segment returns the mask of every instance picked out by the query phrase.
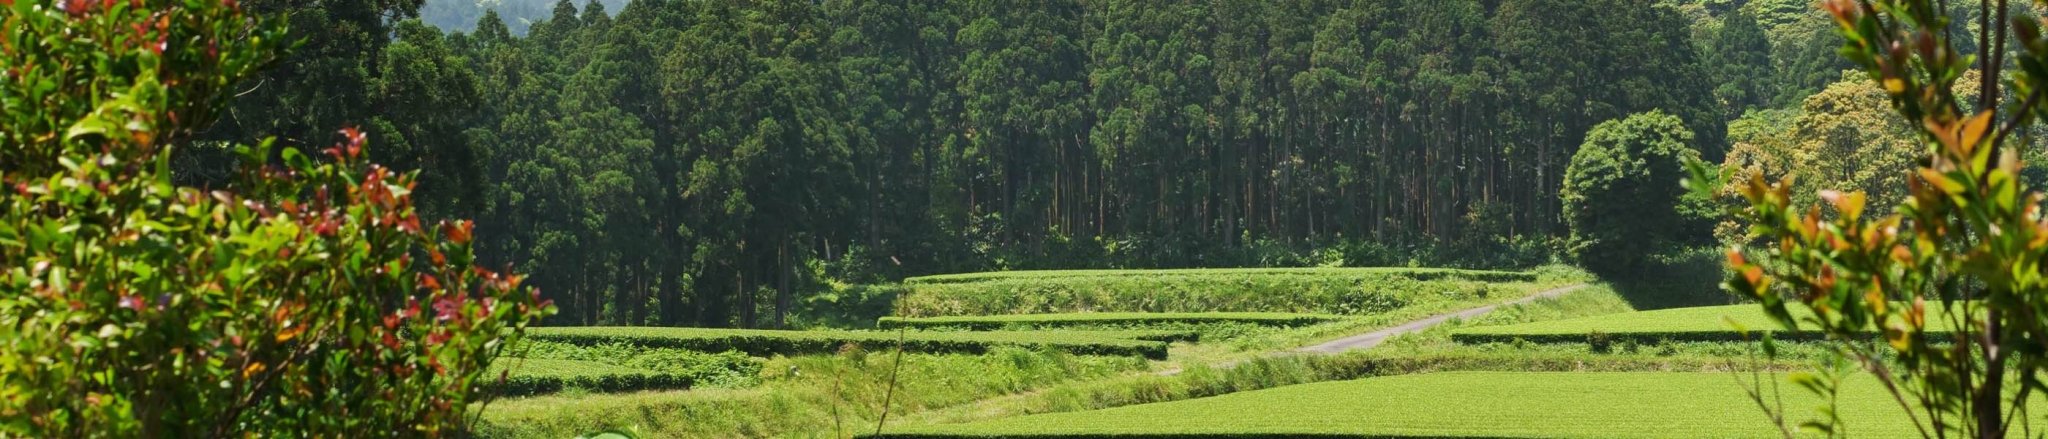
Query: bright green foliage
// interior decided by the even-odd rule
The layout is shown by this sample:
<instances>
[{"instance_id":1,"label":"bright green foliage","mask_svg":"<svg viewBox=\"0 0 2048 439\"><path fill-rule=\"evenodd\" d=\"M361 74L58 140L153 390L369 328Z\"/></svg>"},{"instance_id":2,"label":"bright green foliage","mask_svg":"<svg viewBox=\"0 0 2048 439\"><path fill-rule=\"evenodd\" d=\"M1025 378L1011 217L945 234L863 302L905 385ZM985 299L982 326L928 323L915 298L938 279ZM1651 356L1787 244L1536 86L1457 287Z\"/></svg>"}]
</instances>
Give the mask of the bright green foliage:
<instances>
[{"instance_id":1,"label":"bright green foliage","mask_svg":"<svg viewBox=\"0 0 2048 439\"><path fill-rule=\"evenodd\" d=\"M493 392L506 396L524 396L557 392L570 388L583 389L598 392L624 392L646 390L689 388L695 381L688 375L659 372L592 361L514 358L506 358L492 365L491 376L505 374L505 379L488 385Z\"/></svg>"},{"instance_id":2,"label":"bright green foliage","mask_svg":"<svg viewBox=\"0 0 2048 439\"><path fill-rule=\"evenodd\" d=\"M1823 336L1813 324L1802 324L1797 332L1786 332L1779 322L1753 305L1720 306L1680 308L1620 313L1607 315L1509 325L1465 328L1453 333L1452 338L1462 343L1511 342L1518 339L1530 342L1585 342L1590 334L1597 332L1616 339L1628 339L1639 342L1743 341L1760 339L1760 333L1767 331L1777 332L1774 337L1781 340L1798 338L1813 339ZM1810 310L1796 309L1793 315L1808 319L1813 315Z\"/></svg>"},{"instance_id":3,"label":"bright green foliage","mask_svg":"<svg viewBox=\"0 0 2048 439\"><path fill-rule=\"evenodd\" d=\"M1693 135L1676 116L1654 111L1603 123L1590 131L1566 172L1561 196L1566 222L1572 233L1571 255L1589 270L1604 276L1633 276L1654 253L1683 241L1690 222L1678 209L1687 192L1679 184L1684 175L1683 160L1697 160L1700 156L1691 146Z\"/></svg>"},{"instance_id":4,"label":"bright green foliage","mask_svg":"<svg viewBox=\"0 0 2048 439\"><path fill-rule=\"evenodd\" d=\"M621 343L646 347L676 348L708 352L739 351L755 355L786 355L831 353L851 344L867 350L895 349L900 338L898 332L862 331L801 331L645 327L549 327L532 329L530 336L534 340L586 345ZM1018 332L910 332L902 335L902 347L907 351L943 353L953 352L976 353L985 352L996 346L1013 346L1056 349L1076 354L1142 356L1155 359L1165 359L1167 350L1164 342L1138 340L1140 336L1164 337L1172 334L1149 333L1139 334L1124 334L1089 331L1022 331Z\"/></svg>"},{"instance_id":5,"label":"bright green foliage","mask_svg":"<svg viewBox=\"0 0 2048 439\"><path fill-rule=\"evenodd\" d=\"M1817 203L1819 190L1856 191L1870 194L1868 211L1890 211L1905 194L1905 183L1924 147L1904 120L1899 119L1889 106L1890 98L1877 82L1851 71L1838 81L1807 97L1798 110L1758 112L1730 125L1748 130L1721 166L1734 174L1717 193L1724 198L1739 198L1739 189L1750 177L1787 178L1796 186L1792 194L1795 203ZM1974 86L1965 81L1953 91L1960 96L1975 95ZM1723 226L1722 236L1728 236L1734 227Z\"/></svg>"},{"instance_id":6,"label":"bright green foliage","mask_svg":"<svg viewBox=\"0 0 2048 439\"><path fill-rule=\"evenodd\" d=\"M912 278L897 301L899 315L911 317L1088 312L1275 312L1368 315L1415 307L1441 306L1446 302L1516 296L1534 291L1532 283L1493 283L1477 279L1533 279L1533 275L1514 273L1384 269L1249 269L1241 270L1074 271L998 273Z\"/></svg>"},{"instance_id":7,"label":"bright green foliage","mask_svg":"<svg viewBox=\"0 0 2048 439\"><path fill-rule=\"evenodd\" d=\"M1629 373L1446 372L1300 385L1183 401L1080 412L1028 416L965 424L896 428L879 437L912 438L1197 437L1242 438L1336 435L1347 437L1532 437L1691 438L1709 432L1716 437L1777 437L1777 432L1762 424L1745 394L1725 373L1633 372ZM1892 403L1875 380L1851 381L1841 401L1841 415L1859 424L1858 437L1911 437L1910 423L1896 415ZM1796 395L1785 404L1804 405L1819 402L1814 396Z\"/></svg>"},{"instance_id":8,"label":"bright green foliage","mask_svg":"<svg viewBox=\"0 0 2048 439\"><path fill-rule=\"evenodd\" d=\"M1098 313L1036 314L982 316L960 316L917 318L887 317L880 319L877 326L883 328L960 328L976 330L993 330L1011 328L1049 328L1067 326L1107 325L1139 325L1169 323L1199 324L1204 323L1247 323L1266 326L1290 327L1316 324L1346 318L1332 315L1244 312L1178 313L1127 313L1105 312Z\"/></svg>"},{"instance_id":9,"label":"bright green foliage","mask_svg":"<svg viewBox=\"0 0 2048 439\"><path fill-rule=\"evenodd\" d=\"M322 165L289 148L270 163L266 147L240 149L245 171L232 184L211 191L174 185L169 168L174 149L210 123L222 99L278 55L285 37L276 23L245 15L233 2L91 2L9 1L0 10L0 64L7 72L0 98L0 290L0 415L0 436L47 437L271 436L290 437L437 436L463 429L489 365L526 325L552 311L518 276L473 266L471 223L424 224L413 207L414 176L366 163L364 135L348 128Z\"/></svg>"},{"instance_id":10,"label":"bright green foliage","mask_svg":"<svg viewBox=\"0 0 2048 439\"><path fill-rule=\"evenodd\" d=\"M671 348L652 348L621 343L586 345L527 340L516 348L524 359L538 359L589 361L660 373L681 375L690 379L694 387L745 388L757 383L757 377L762 367L762 360L736 351L719 352L715 353Z\"/></svg>"},{"instance_id":11,"label":"bright green foliage","mask_svg":"<svg viewBox=\"0 0 2048 439\"><path fill-rule=\"evenodd\" d=\"M2009 136L2048 112L2036 102L2048 87L2048 42L2035 20L2014 18L2009 29L2000 17L1976 36L1975 45L1956 39L1948 25L2000 11L1947 12L1926 1L1883 1L1876 9L1852 0L1823 1L1847 41L1840 51L1881 87L1895 110L1914 129L1924 154L1905 181L1906 197L1893 214L1872 210L1869 198L1887 198L1885 193L1822 191L1818 195L1824 205L1798 205L1792 185L1755 176L1737 183L1746 204L1734 213L1751 226L1752 247L1730 249L1728 289L1753 298L1781 324L1811 324L1830 336L1852 364L1873 372L1900 401L1921 401L1929 407L1899 406L1918 433L1927 437L2006 437L2013 413L2027 413L2034 400L2025 397L2048 389L2038 377L2048 369L2048 352L2037 348L2048 331L2048 275L2041 270L2048 255L2048 223L2041 220L2042 194L2022 177L2018 137ZM1965 74L1981 59L2004 59L2019 69L2005 72L2006 63L1990 63L1981 74ZM1834 385L1837 374L1823 374L1807 386L1822 391ZM1715 175L1698 165L1694 177L1710 184ZM1864 343L1868 333L1879 331L1887 343ZM1801 306L1815 311L1811 317L1790 312ZM1859 429L1857 420L1835 428ZM1975 90L1974 99L1956 91Z\"/></svg>"}]
</instances>

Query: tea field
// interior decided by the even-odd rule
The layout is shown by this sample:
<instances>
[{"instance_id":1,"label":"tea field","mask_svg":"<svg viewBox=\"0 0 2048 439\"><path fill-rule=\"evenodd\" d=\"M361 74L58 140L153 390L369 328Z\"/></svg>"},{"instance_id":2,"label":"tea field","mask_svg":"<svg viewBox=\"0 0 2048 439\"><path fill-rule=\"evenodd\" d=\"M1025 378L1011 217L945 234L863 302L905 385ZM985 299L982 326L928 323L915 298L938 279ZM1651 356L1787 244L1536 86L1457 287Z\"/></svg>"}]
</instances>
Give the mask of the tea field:
<instances>
[{"instance_id":1,"label":"tea field","mask_svg":"<svg viewBox=\"0 0 2048 439\"><path fill-rule=\"evenodd\" d=\"M1597 333L1609 337L1645 342L1653 342L1665 340L1701 342L1753 340L1761 336L1756 332L1769 331L1778 339L1810 339L1820 337L1811 326L1804 326L1799 330L1789 330L1773 320L1758 305L1728 305L1629 312L1581 318L1462 329L1452 335L1453 339L1466 343L1511 342L1518 340L1541 343L1550 342L1584 342L1590 334ZM1930 309L1930 325L1944 325L1947 320L1939 310ZM1792 312L1795 319L1802 320L1812 317L1813 312L1795 307Z\"/></svg>"},{"instance_id":2,"label":"tea field","mask_svg":"<svg viewBox=\"0 0 2048 439\"><path fill-rule=\"evenodd\" d=\"M618 430L640 437L1641 437L1772 437L1775 432L1745 396L1734 372L1755 369L1780 379L1825 352L1821 347L1787 342L1780 360L1748 360L1756 347L1741 340L1730 321L1755 329L1772 328L1759 311L1748 305L1639 311L1602 284L1401 335L1369 350L1326 355L1295 354L1296 349L1458 310L1506 302L1589 280L1572 270L1551 268L1527 273L1424 269L1255 269L1015 272L918 277L897 285L900 315L878 316L875 329L758 330L627 327L537 328L506 367L505 396L487 409L477 432L484 437L571 437L593 431ZM1856 436L1891 437L1904 426L1870 381L1853 380L1841 408ZM1800 416L1812 412L1813 398L1788 384L1785 403ZM1595 331L1623 341L1617 347L1588 339Z\"/></svg>"},{"instance_id":3,"label":"tea field","mask_svg":"<svg viewBox=\"0 0 2048 439\"><path fill-rule=\"evenodd\" d=\"M1026 416L975 423L898 428L870 438L1013 438L1202 437L1206 438L1315 437L1655 438L1772 437L1778 434L1730 374L1659 372L1440 372L1307 384L1181 401L1080 412ZM1875 380L1852 380L1844 390L1840 411L1850 432L1859 437L1918 437ZM1787 393L1786 404L1803 414L1820 400L1796 390Z\"/></svg>"}]
</instances>

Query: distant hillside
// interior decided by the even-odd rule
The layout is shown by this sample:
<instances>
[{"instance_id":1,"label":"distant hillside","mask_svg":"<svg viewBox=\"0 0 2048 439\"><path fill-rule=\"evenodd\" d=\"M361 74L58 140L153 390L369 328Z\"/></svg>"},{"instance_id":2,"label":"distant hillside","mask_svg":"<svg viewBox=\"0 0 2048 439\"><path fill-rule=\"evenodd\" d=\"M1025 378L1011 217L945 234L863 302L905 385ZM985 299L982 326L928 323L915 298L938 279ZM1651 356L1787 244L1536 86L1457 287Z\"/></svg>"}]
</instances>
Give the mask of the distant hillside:
<instances>
[{"instance_id":1,"label":"distant hillside","mask_svg":"<svg viewBox=\"0 0 2048 439\"><path fill-rule=\"evenodd\" d=\"M420 20L449 32L469 32L473 30L478 20L486 10L496 10L512 32L517 35L525 35L531 23L545 20L551 16L556 0L427 0L420 12ZM606 10L615 14L630 0L599 0L604 4ZM592 0L570 0L580 10Z\"/></svg>"}]
</instances>

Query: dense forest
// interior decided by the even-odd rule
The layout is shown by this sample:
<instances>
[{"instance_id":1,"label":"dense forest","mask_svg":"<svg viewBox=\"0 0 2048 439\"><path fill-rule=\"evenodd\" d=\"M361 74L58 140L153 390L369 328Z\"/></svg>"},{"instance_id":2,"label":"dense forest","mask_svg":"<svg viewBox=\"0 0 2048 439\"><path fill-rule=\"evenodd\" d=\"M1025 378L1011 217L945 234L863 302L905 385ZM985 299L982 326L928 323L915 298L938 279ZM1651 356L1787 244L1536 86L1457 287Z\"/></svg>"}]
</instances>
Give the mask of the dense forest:
<instances>
[{"instance_id":1,"label":"dense forest","mask_svg":"<svg viewBox=\"0 0 2048 439\"><path fill-rule=\"evenodd\" d=\"M769 327L807 324L805 310L879 303L847 285L927 273L1028 268L1344 265L1528 266L1550 261L1566 235L1558 196L1569 161L1594 125L1654 109L1681 119L1699 156L1718 162L1730 147L1728 124L1754 109L1790 107L1843 76L1830 24L1799 0L1505 0L1216 2L1099 0L896 2L827 0L556 2L545 17L505 18L517 1L469 4L414 0L289 12L294 29L319 29L271 76L241 96L209 137L278 132L284 145L328 144L335 126L362 125L376 160L423 173L416 197L433 216L477 218L481 257L522 270L561 307L560 322ZM180 178L201 184L225 178L228 156L202 143L179 159ZM445 22L472 12L476 22L445 31L412 16Z\"/></svg>"}]
</instances>

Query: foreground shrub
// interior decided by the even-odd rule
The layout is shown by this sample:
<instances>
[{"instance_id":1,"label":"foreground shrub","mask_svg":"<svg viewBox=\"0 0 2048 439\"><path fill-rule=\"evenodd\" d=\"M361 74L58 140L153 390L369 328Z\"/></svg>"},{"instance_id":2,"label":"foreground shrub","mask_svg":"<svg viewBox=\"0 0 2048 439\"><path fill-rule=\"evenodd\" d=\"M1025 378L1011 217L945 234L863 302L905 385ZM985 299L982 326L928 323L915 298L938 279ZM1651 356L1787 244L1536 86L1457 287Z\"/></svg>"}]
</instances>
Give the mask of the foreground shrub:
<instances>
[{"instance_id":1,"label":"foreground shrub","mask_svg":"<svg viewBox=\"0 0 2048 439\"><path fill-rule=\"evenodd\" d=\"M0 429L0 437L352 437L437 436L463 428L488 366L527 324L552 310L514 275L473 266L470 222L423 224L412 204L413 176L366 163L363 136L349 129L321 163L295 150L240 147L244 175L223 191L174 186L167 168L173 150L209 123L214 110L241 80L278 57L285 40L279 27L245 14L232 1L1 1L0 81L0 293Z\"/></svg>"},{"instance_id":2,"label":"foreground shrub","mask_svg":"<svg viewBox=\"0 0 2048 439\"><path fill-rule=\"evenodd\" d=\"M1847 360L1800 379L1802 386L1831 399L1843 386L1848 363L1875 375L1919 436L1995 438L2028 433L2033 395L2048 388L2039 377L2047 371L2048 307L2048 224L2041 212L2045 196L2024 178L2020 152L2032 144L2010 134L2031 131L2048 110L2038 102L2048 90L2048 43L2037 20L2017 17L2005 24L2006 1L1982 3L1973 16L1921 1L1871 1L1831 0L1822 2L1845 38L1841 52L1884 88L1897 113L1909 122L1925 154L1905 180L1906 195L1893 213L1865 210L1872 205L1865 192L1819 191L1820 205L1797 203L1789 182L1770 182L1754 174L1737 186L1745 202L1733 213L1752 228L1747 241L1760 245L1730 249L1728 289L1755 298L1782 327L1811 326L1826 334ZM1795 428L1783 408L1761 404L1789 437L1796 428L1840 432L1843 427L1835 416ZM2001 18L1984 22L1975 42L1951 40L1953 20L1986 19L1993 13ZM1695 190L1707 192L1719 183L1704 165L1694 164ZM1959 82L1977 89L1977 99L1960 98L1954 91ZM1759 402L1771 396L1763 384L1753 384L1752 397ZM1961 81L1966 70L1985 68L1975 81ZM1865 342L1869 333L1883 333L1884 344ZM1799 307L1813 310L1811 315L1794 314ZM2021 70L2002 72L2008 62Z\"/></svg>"}]
</instances>

